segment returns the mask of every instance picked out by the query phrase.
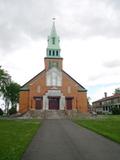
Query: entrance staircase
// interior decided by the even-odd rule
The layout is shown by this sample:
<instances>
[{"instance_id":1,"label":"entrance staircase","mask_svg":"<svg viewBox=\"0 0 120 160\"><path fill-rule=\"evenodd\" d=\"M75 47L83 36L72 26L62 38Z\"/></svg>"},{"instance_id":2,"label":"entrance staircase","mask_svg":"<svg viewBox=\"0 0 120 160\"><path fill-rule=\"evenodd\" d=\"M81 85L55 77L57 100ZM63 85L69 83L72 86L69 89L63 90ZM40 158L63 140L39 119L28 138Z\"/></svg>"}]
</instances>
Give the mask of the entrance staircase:
<instances>
[{"instance_id":1,"label":"entrance staircase","mask_svg":"<svg viewBox=\"0 0 120 160\"><path fill-rule=\"evenodd\" d=\"M23 114L21 118L29 119L33 118L44 119L68 119L77 118L81 117L79 118L83 118L90 115L89 114L89 113L84 114L77 111L69 110L31 110L27 112L28 113Z\"/></svg>"},{"instance_id":2,"label":"entrance staircase","mask_svg":"<svg viewBox=\"0 0 120 160\"><path fill-rule=\"evenodd\" d=\"M45 119L65 119L66 117L64 110L63 111L61 110L47 110L49 111L45 111Z\"/></svg>"}]
</instances>

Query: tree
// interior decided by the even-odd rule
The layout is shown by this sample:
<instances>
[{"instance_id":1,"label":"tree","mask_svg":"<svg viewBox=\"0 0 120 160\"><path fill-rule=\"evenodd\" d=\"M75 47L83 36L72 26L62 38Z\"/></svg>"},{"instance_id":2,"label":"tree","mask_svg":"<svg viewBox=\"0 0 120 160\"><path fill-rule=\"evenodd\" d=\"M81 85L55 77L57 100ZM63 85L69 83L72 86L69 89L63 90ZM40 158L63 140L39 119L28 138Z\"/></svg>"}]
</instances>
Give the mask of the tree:
<instances>
[{"instance_id":1,"label":"tree","mask_svg":"<svg viewBox=\"0 0 120 160\"><path fill-rule=\"evenodd\" d=\"M3 114L3 111L0 107L0 116L4 115Z\"/></svg>"},{"instance_id":2,"label":"tree","mask_svg":"<svg viewBox=\"0 0 120 160\"><path fill-rule=\"evenodd\" d=\"M17 105L18 101L19 101L19 97L20 85L12 81L7 88L8 96L11 103L12 107L15 107L16 109Z\"/></svg>"},{"instance_id":3,"label":"tree","mask_svg":"<svg viewBox=\"0 0 120 160\"><path fill-rule=\"evenodd\" d=\"M12 107L16 109L19 97L20 85L12 81L11 82L11 78L10 76L5 70L1 68L1 65L0 68L0 92L2 97L5 102L5 112L8 113L10 103Z\"/></svg>"},{"instance_id":4,"label":"tree","mask_svg":"<svg viewBox=\"0 0 120 160\"><path fill-rule=\"evenodd\" d=\"M2 85L1 89L2 97L5 102L5 113L8 113L10 103L9 94L9 84L5 84L7 85Z\"/></svg>"},{"instance_id":5,"label":"tree","mask_svg":"<svg viewBox=\"0 0 120 160\"><path fill-rule=\"evenodd\" d=\"M9 110L9 106L11 102L11 107L15 109L17 108L17 105L19 98L20 85L12 81L10 83L6 85L3 92L1 93L3 93L3 97L5 101L5 106L6 112L7 114Z\"/></svg>"},{"instance_id":6,"label":"tree","mask_svg":"<svg viewBox=\"0 0 120 160\"><path fill-rule=\"evenodd\" d=\"M16 114L17 113L17 109L15 107L11 107L13 108L10 108L8 112L10 114L8 115Z\"/></svg>"},{"instance_id":7,"label":"tree","mask_svg":"<svg viewBox=\"0 0 120 160\"><path fill-rule=\"evenodd\" d=\"M9 106L9 101L7 91L7 85L8 87L11 81L11 78L9 74L8 74L6 70L5 72L5 70L1 68L1 65L0 68L0 97L1 95L5 102L5 109L7 113Z\"/></svg>"},{"instance_id":8,"label":"tree","mask_svg":"<svg viewBox=\"0 0 120 160\"><path fill-rule=\"evenodd\" d=\"M10 76L5 70L1 68L1 65L0 67L0 92L2 92L4 87L11 81L11 77Z\"/></svg>"},{"instance_id":9,"label":"tree","mask_svg":"<svg viewBox=\"0 0 120 160\"><path fill-rule=\"evenodd\" d=\"M113 106L111 110L113 115L119 115L120 113L120 108L114 106L114 108Z\"/></svg>"}]
</instances>

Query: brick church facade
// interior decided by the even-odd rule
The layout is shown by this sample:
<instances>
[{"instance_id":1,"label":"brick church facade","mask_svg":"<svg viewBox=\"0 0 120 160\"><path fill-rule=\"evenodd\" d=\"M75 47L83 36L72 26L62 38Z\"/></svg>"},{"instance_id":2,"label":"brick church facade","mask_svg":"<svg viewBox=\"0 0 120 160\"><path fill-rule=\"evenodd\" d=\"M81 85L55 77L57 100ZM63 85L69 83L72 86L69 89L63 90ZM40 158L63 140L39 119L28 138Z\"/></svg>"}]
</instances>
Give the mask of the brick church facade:
<instances>
[{"instance_id":1,"label":"brick church facade","mask_svg":"<svg viewBox=\"0 0 120 160\"><path fill-rule=\"evenodd\" d=\"M45 68L45 69L38 74L21 87L19 101L19 112L22 113L26 112L30 110L78 110L81 112L87 112L88 110L87 96L87 92L85 88L81 85L68 74L63 70L63 58L61 58L60 53L61 49L60 51L59 43L60 41L58 36L56 32L55 23L56 22L53 22L52 29L50 35L49 37L48 35L48 46L46 50L46 57L44 58Z\"/></svg>"}]
</instances>

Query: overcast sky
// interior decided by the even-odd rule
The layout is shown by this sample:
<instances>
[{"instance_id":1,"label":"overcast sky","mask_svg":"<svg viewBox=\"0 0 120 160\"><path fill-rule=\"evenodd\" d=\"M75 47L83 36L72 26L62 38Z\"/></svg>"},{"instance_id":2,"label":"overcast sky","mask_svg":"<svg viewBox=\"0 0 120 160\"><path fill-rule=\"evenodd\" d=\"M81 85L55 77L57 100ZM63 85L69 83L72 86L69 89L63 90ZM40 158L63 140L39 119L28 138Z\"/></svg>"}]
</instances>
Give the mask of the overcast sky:
<instances>
[{"instance_id":1,"label":"overcast sky","mask_svg":"<svg viewBox=\"0 0 120 160\"><path fill-rule=\"evenodd\" d=\"M55 17L56 19L56 26L57 32L60 37L61 55L64 59L64 70L74 78L82 85L88 90L88 96L91 97L91 101L93 101L103 97L104 96L104 92L108 92L108 95L111 95L114 91L114 89L120 87L120 0L0 0L0 65L9 72L13 80L22 85L38 73L44 68L44 58L46 55L47 40L47 36L49 35L52 24L52 18Z\"/></svg>"}]
</instances>

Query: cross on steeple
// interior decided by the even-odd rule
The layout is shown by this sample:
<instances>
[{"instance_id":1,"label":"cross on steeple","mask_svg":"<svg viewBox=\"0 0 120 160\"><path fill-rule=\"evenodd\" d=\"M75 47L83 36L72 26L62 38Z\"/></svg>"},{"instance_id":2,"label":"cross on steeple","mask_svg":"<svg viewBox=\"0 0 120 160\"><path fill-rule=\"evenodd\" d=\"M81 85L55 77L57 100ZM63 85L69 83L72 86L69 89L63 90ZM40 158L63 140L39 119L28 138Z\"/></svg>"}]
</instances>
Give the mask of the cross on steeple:
<instances>
[{"instance_id":1,"label":"cross on steeple","mask_svg":"<svg viewBox=\"0 0 120 160\"><path fill-rule=\"evenodd\" d=\"M56 18L52 18L54 22L56 19Z\"/></svg>"}]
</instances>

